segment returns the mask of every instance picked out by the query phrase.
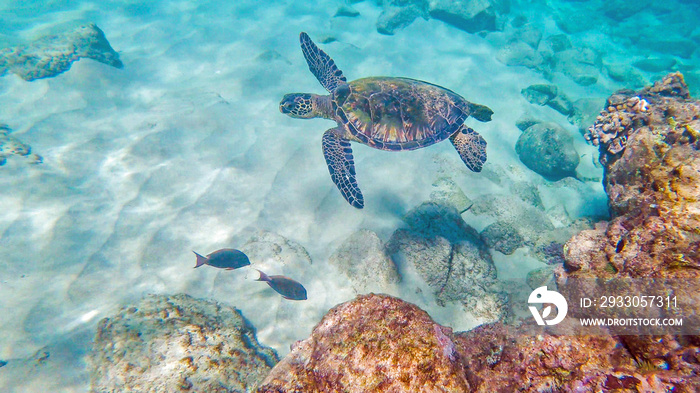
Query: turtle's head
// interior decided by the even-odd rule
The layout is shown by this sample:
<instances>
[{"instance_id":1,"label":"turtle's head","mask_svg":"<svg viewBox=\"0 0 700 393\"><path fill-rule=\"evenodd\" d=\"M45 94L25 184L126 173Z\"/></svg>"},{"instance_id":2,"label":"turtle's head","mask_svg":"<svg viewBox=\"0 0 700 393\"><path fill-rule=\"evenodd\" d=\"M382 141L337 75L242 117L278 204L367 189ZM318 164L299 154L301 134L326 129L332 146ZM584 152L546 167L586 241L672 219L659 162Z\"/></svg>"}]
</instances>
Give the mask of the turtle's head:
<instances>
[{"instance_id":1,"label":"turtle's head","mask_svg":"<svg viewBox=\"0 0 700 393\"><path fill-rule=\"evenodd\" d=\"M282 113L294 118L300 118L307 119L316 117L320 115L316 111L315 98L316 94L300 93L294 93L290 94L286 94L280 103L280 110Z\"/></svg>"}]
</instances>

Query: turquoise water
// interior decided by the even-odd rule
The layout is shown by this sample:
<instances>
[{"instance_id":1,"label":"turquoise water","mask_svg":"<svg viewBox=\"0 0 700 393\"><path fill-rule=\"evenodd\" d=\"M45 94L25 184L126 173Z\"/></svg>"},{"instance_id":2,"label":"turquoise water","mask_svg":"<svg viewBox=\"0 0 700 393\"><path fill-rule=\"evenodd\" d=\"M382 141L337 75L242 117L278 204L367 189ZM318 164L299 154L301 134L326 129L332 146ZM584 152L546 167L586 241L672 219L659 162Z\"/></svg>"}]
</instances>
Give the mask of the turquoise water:
<instances>
[{"instance_id":1,"label":"turquoise water","mask_svg":"<svg viewBox=\"0 0 700 393\"><path fill-rule=\"evenodd\" d=\"M35 165L31 157L9 155L0 172L0 359L8 364L0 368L0 391L88 391L89 381L85 360L98 321L149 293L185 293L239 307L258 329L258 339L284 356L293 342L306 337L329 308L356 295L348 277L327 260L350 235L361 229L372 230L386 243L410 210L433 197L440 179L449 178L475 206L514 196L514 184L531 186L539 196L538 217L558 229L580 218L598 219L608 215L596 148L586 144L577 126L555 108L529 103L520 91L534 84L553 84L573 103L581 99L604 99L617 89L642 87L670 71L682 70L693 92L700 87L696 2L646 2L633 10L622 1L514 1L494 12L493 24L474 34L428 14L389 35L378 33L383 7L369 1L348 4L331 0L322 3L238 1L106 2L81 1L31 2L0 1L0 47L11 48L91 22L101 29L123 63L121 70L85 57L55 77L27 81L10 72L0 79L0 121L13 131L9 134L43 158ZM306 66L297 38L303 30L333 58L348 80L379 75L410 77L440 85L495 111L491 122L466 121L488 141L488 160L481 174L468 171L448 141L412 152L384 152L353 143L357 176L365 198L364 210L349 207L331 181L320 149L322 133L335 124L325 119L299 120L282 115L277 107L283 94L297 92L325 93ZM571 134L580 159L577 177L551 182L524 166L514 149L521 132L515 125L524 116L557 123ZM305 285L310 298L302 303L289 303L254 281L258 274L251 270L194 269L194 250L203 254L225 247L241 248L260 230L276 233L275 242L293 250L281 258L259 250L255 267L291 276ZM425 285L408 267L400 284L372 288L417 303L441 323L462 331L483 322L459 305L440 306L427 290L418 295L414 289ZM491 250L500 280L523 280L529 270L545 266L530 247L519 247L511 256ZM479 232L500 217L517 214L521 202L498 209L467 210L461 217ZM552 36L568 40L571 49L553 52ZM343 4L355 10L358 16L334 16ZM308 253L308 259L300 258L299 245Z\"/></svg>"}]
</instances>

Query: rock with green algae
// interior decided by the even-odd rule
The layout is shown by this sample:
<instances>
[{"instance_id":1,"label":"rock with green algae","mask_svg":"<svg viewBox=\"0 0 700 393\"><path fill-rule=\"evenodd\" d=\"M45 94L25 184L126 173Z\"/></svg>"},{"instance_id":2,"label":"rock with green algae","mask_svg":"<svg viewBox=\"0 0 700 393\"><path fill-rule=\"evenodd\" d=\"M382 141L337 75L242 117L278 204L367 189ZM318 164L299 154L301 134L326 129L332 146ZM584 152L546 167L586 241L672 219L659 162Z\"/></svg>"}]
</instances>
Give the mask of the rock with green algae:
<instances>
[{"instance_id":1,"label":"rock with green algae","mask_svg":"<svg viewBox=\"0 0 700 393\"><path fill-rule=\"evenodd\" d=\"M74 61L84 58L89 58L117 68L122 68L123 66L118 54L110 45L101 29L92 22L61 34L44 36L31 43L10 48L0 49L0 77L9 71L28 81L55 76L69 69Z\"/></svg>"},{"instance_id":2,"label":"rock with green algae","mask_svg":"<svg viewBox=\"0 0 700 393\"><path fill-rule=\"evenodd\" d=\"M195 299L185 294L170 296L149 295L136 305L124 308L114 317L103 319L99 324L92 352L89 356L91 379L91 392L99 393L106 392L251 392L279 360L273 349L259 345L255 336L255 329L236 309L211 301Z\"/></svg>"},{"instance_id":3,"label":"rock with green algae","mask_svg":"<svg viewBox=\"0 0 700 393\"><path fill-rule=\"evenodd\" d=\"M313 330L310 337L294 344L290 353L276 365L258 389L256 393L329 392L461 392L471 392L460 356L454 345L451 329L436 324L427 313L414 305L386 295L369 294L359 296L355 299L332 308Z\"/></svg>"}]
</instances>

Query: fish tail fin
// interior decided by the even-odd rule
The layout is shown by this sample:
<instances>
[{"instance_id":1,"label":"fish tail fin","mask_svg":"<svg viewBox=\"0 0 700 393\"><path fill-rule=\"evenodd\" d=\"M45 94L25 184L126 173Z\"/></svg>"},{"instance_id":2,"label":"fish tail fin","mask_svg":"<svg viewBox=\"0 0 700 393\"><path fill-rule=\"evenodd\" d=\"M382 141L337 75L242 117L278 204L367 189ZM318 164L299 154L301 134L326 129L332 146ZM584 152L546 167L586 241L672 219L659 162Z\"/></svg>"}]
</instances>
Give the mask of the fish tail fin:
<instances>
[{"instance_id":1,"label":"fish tail fin","mask_svg":"<svg viewBox=\"0 0 700 393\"><path fill-rule=\"evenodd\" d=\"M267 282L271 281L269 276L263 272L257 269L254 270L257 270L259 272L260 276L256 281L263 281Z\"/></svg>"},{"instance_id":2,"label":"fish tail fin","mask_svg":"<svg viewBox=\"0 0 700 393\"><path fill-rule=\"evenodd\" d=\"M197 268L207 263L207 258L202 256L199 254L193 251L197 258L196 265L194 268Z\"/></svg>"}]
</instances>

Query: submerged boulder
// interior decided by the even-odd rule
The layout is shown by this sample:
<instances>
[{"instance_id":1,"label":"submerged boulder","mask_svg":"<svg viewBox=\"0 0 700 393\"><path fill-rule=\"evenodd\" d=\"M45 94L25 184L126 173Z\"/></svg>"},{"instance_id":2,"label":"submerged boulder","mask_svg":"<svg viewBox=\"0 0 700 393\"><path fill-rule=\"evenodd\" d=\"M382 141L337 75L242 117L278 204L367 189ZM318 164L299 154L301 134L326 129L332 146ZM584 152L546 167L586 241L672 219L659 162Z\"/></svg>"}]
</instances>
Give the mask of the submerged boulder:
<instances>
[{"instance_id":1,"label":"submerged boulder","mask_svg":"<svg viewBox=\"0 0 700 393\"><path fill-rule=\"evenodd\" d=\"M445 22L470 33L475 33L481 31L493 31L500 30L499 21L500 15L508 13L510 1L504 0L471 0L467 1L461 0L454 1L450 0L431 0L429 3L429 13L430 17Z\"/></svg>"},{"instance_id":2,"label":"submerged boulder","mask_svg":"<svg viewBox=\"0 0 700 393\"><path fill-rule=\"evenodd\" d=\"M443 305L449 302L460 302L471 312L489 321L497 320L504 315L507 301L504 295L494 288L496 282L496 270L487 247L476 230L465 223L458 212L453 208L430 202L421 205L409 212L404 219L409 227L396 230L387 245L388 252L400 263L404 263L414 267L432 290L439 304Z\"/></svg>"},{"instance_id":3,"label":"submerged boulder","mask_svg":"<svg viewBox=\"0 0 700 393\"><path fill-rule=\"evenodd\" d=\"M335 392L468 392L470 388L458 353L455 348L451 329L436 324L427 313L414 305L386 295L362 295L351 301L332 308L313 330L310 337L293 345L292 352L274 367L256 393Z\"/></svg>"},{"instance_id":4,"label":"submerged boulder","mask_svg":"<svg viewBox=\"0 0 700 393\"><path fill-rule=\"evenodd\" d=\"M155 392L249 392L263 379L279 359L274 351L257 343L254 327L235 309L212 301L200 300L182 294L171 296L149 295L136 305L124 308L115 316L103 319L99 324L92 352L89 356L91 375L91 392L97 393L122 391Z\"/></svg>"},{"instance_id":5,"label":"submerged boulder","mask_svg":"<svg viewBox=\"0 0 700 393\"><path fill-rule=\"evenodd\" d=\"M555 123L544 122L535 124L527 129L520 135L515 148L520 160L530 169L538 173L548 180L555 181L568 177L576 177L576 169L579 163L579 155L574 148L572 135L566 130Z\"/></svg>"}]
</instances>

